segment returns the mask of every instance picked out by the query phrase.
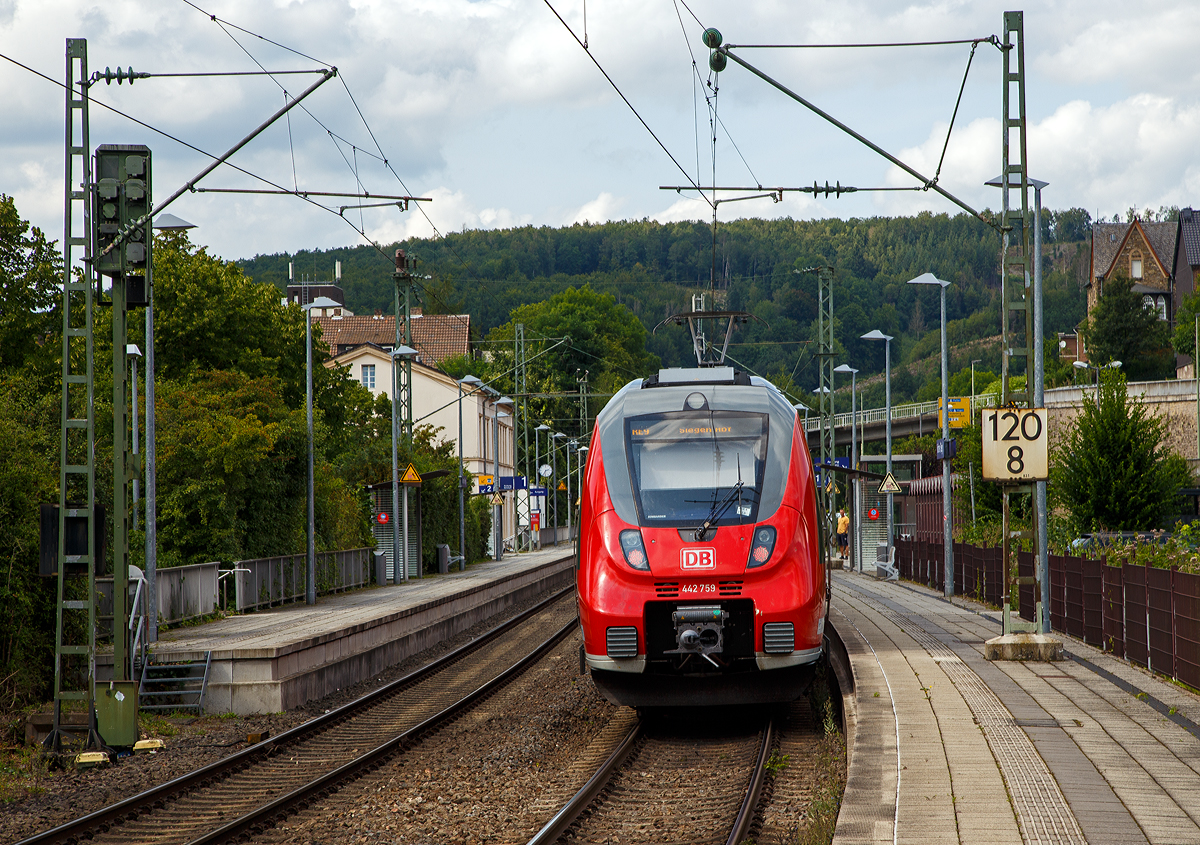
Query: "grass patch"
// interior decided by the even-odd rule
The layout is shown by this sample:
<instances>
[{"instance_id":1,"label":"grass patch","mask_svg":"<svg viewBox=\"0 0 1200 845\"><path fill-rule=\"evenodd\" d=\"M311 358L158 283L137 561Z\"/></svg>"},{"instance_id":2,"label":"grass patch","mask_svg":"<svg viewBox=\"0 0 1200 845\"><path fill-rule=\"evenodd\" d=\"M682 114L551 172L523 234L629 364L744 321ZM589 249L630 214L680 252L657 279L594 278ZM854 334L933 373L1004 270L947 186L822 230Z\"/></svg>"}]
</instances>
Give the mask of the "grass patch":
<instances>
[{"instance_id":1,"label":"grass patch","mask_svg":"<svg viewBox=\"0 0 1200 845\"><path fill-rule=\"evenodd\" d=\"M816 780L819 785L814 792L804 820L788 833L783 841L788 845L828 845L832 842L845 786L845 740L836 729L827 731L817 752L817 769Z\"/></svg>"},{"instance_id":2,"label":"grass patch","mask_svg":"<svg viewBox=\"0 0 1200 845\"><path fill-rule=\"evenodd\" d=\"M46 788L45 784L51 777L48 759L42 755L38 747L14 747L0 749L0 805L20 801L27 797L45 792Z\"/></svg>"}]
</instances>

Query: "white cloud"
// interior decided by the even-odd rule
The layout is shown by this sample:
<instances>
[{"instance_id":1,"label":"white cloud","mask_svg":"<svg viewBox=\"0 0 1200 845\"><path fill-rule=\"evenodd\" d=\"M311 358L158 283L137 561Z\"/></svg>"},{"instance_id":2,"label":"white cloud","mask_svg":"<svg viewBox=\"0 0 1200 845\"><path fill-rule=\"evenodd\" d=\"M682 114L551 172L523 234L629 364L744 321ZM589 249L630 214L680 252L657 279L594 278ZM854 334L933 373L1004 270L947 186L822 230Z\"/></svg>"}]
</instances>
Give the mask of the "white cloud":
<instances>
[{"instance_id":1,"label":"white cloud","mask_svg":"<svg viewBox=\"0 0 1200 845\"><path fill-rule=\"evenodd\" d=\"M601 192L599 196L584 205L564 222L567 225L582 223L603 223L612 220L619 219L618 210L626 204L624 198L617 198L608 192Z\"/></svg>"},{"instance_id":2,"label":"white cloud","mask_svg":"<svg viewBox=\"0 0 1200 845\"><path fill-rule=\"evenodd\" d=\"M443 234L464 229L479 229L508 228L527 225L533 221L531 216L517 214L506 208L491 208L477 209L462 192L453 192L443 186L424 193L433 200L429 203L410 203L410 210L402 216L393 210L380 223L367 227L368 236L377 243L385 244L412 238L426 238L435 235L435 229Z\"/></svg>"},{"instance_id":3,"label":"white cloud","mask_svg":"<svg viewBox=\"0 0 1200 845\"><path fill-rule=\"evenodd\" d=\"M287 186L297 183L312 190L408 193L376 157L376 142L409 189L437 185L425 210L442 230L651 216L662 221L712 218L707 203L659 193L658 185L680 183L680 175L591 61L596 59L684 168L711 175L704 96L710 78L696 20L672 4L617 0L588 5L587 54L543 4L503 0L276 0L270 3L206 0L216 15L339 68L340 78L331 80L234 158L237 164ZM1052 208L1081 206L1111 214L1132 205L1200 204L1200 169L1193 155L1200 113L1200 72L1190 40L1200 28L1200 6L1191 0L1130 4L1120 0L1056 0L1026 14L1031 171L1052 184L1045 199ZM0 52L60 79L65 37L87 37L91 71L118 66L156 72L257 69L231 34L267 68L305 69L318 63L219 25L182 3L128 0L81 6L78 0L0 0ZM970 47L955 46L878 50L742 50L741 55L932 177ZM1000 31L1002 6L970 0L801 0L693 0L690 10L734 43L914 40L987 36ZM912 184L910 179L745 71L733 65L716 79L722 119L757 178L775 184ZM130 86L94 86L92 95L211 153L221 153L283 104L281 89L263 76L227 79L147 79ZM5 119L0 125L0 187L17 198L19 211L54 237L61 237L62 91L0 60ZM227 258L353 243L358 238L346 224L295 199L187 195L171 210L201 225L196 238ZM999 170L999 53L987 43L979 46L940 183L977 207L996 202L995 192L979 184ZM722 205L719 216L814 217L957 210L934 192L818 196ZM99 108L92 108L92 143L146 143L154 150L156 197L164 197L197 173L208 159ZM421 213L382 209L362 213L367 231L380 241L433 233ZM717 180L753 180L720 131ZM224 167L204 181L212 187L252 186L250 179ZM554 3L574 32L583 35L582 4ZM314 78L289 75L282 83L295 94ZM690 62L695 56L703 82L695 86Z\"/></svg>"}]
</instances>

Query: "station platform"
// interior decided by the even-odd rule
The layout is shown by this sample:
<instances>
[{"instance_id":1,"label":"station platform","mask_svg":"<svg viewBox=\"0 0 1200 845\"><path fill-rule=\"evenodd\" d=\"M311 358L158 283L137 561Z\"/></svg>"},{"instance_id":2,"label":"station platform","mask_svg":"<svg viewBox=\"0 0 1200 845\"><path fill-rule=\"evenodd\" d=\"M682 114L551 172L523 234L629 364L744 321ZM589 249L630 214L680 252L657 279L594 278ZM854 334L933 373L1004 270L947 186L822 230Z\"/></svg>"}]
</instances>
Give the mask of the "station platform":
<instances>
[{"instance_id":1,"label":"station platform","mask_svg":"<svg viewBox=\"0 0 1200 845\"><path fill-rule=\"evenodd\" d=\"M202 660L212 652L204 711L244 715L284 711L374 676L393 665L545 590L566 587L575 581L571 546L567 543L539 551L505 556L501 561L473 563L467 570L318 598L316 605L291 604L161 633L153 654L177 660Z\"/></svg>"},{"instance_id":2,"label":"station platform","mask_svg":"<svg viewBox=\"0 0 1200 845\"><path fill-rule=\"evenodd\" d=\"M839 845L866 843L987 843L991 845L1062 843L1182 845L1200 842L1200 696L1061 634L1069 659L1052 663L987 662L983 656L984 641L1000 633L1000 613L957 597L951 603L939 594L904 582L880 582L869 576L836 571L831 619L849 654L856 689L847 716L848 782L833 841Z\"/></svg>"}]
</instances>

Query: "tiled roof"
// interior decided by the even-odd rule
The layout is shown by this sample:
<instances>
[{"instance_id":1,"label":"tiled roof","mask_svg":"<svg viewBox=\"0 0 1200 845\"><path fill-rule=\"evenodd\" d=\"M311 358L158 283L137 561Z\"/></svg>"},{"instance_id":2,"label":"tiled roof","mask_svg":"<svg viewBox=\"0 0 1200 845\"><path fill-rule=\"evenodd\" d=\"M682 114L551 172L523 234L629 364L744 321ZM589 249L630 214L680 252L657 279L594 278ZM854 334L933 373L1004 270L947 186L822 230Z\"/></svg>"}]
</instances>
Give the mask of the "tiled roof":
<instances>
[{"instance_id":1,"label":"tiled roof","mask_svg":"<svg viewBox=\"0 0 1200 845\"><path fill-rule=\"evenodd\" d=\"M1181 209L1179 231L1187 264L1193 267L1200 266L1200 214L1190 208Z\"/></svg>"},{"instance_id":2,"label":"tiled roof","mask_svg":"<svg viewBox=\"0 0 1200 845\"><path fill-rule=\"evenodd\" d=\"M469 353L469 315L413 315L412 319L412 344L420 354L417 360L435 368L446 358ZM389 315L357 315L343 318L316 317L313 321L320 325L323 338L334 356L359 345L370 343L389 349L394 345L396 333L395 317Z\"/></svg>"},{"instance_id":3,"label":"tiled roof","mask_svg":"<svg viewBox=\"0 0 1200 845\"><path fill-rule=\"evenodd\" d=\"M1124 223L1095 223L1092 228L1092 277L1108 274L1116 257L1125 243L1127 233L1132 224ZM1138 220L1138 224L1145 234L1148 244L1156 254L1160 264L1169 275L1173 270L1172 264L1178 225L1174 222L1152 223Z\"/></svg>"}]
</instances>

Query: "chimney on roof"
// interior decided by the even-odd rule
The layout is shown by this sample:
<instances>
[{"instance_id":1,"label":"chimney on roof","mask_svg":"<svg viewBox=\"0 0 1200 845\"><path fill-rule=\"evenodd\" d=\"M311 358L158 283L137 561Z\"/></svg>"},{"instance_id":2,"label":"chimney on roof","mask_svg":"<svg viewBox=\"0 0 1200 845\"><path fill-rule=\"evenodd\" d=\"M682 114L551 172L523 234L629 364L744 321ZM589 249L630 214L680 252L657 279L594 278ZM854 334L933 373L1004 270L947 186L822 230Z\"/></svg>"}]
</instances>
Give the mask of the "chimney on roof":
<instances>
[{"instance_id":1,"label":"chimney on roof","mask_svg":"<svg viewBox=\"0 0 1200 845\"><path fill-rule=\"evenodd\" d=\"M373 316L373 319L382 319L382 310L376 309Z\"/></svg>"}]
</instances>

